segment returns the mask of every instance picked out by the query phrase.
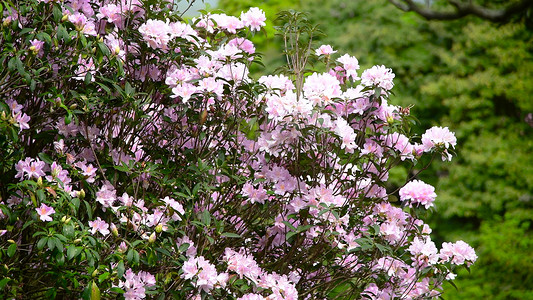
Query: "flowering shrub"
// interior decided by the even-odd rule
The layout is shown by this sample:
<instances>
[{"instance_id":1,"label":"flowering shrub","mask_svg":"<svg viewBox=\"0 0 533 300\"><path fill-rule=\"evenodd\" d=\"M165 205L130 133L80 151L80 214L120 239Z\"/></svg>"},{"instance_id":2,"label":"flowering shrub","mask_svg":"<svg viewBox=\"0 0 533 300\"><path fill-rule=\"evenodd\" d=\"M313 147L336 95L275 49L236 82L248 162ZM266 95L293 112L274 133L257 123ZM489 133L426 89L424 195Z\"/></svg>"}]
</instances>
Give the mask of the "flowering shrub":
<instances>
[{"instance_id":1,"label":"flowering shrub","mask_svg":"<svg viewBox=\"0 0 533 300\"><path fill-rule=\"evenodd\" d=\"M388 184L389 170L399 165L426 167L424 162L436 156L450 161L457 140L447 128L432 127L419 139L410 132L413 120L408 109L389 104L394 73L384 66L376 66L358 75L359 61L346 53L335 60L331 46L311 47L313 29L298 12L281 14L286 23L280 31L287 44L288 72L253 80L248 73L249 65L260 60L250 39L265 23L264 13L255 7L237 17L210 13L186 23L167 1L148 0L96 1L84 0L54 1L25 0L3 7L2 43L0 79L1 209L0 213L2 273L0 288L3 298L69 298L282 299L362 298L377 299L438 297L443 282L453 280L456 266L470 266L477 258L473 249L464 242L445 243L440 251L430 239L431 229L418 216L436 200L434 188L412 176L399 190ZM327 72L317 73L306 70L310 58L324 63ZM392 203L398 194L402 203Z\"/></svg>"}]
</instances>

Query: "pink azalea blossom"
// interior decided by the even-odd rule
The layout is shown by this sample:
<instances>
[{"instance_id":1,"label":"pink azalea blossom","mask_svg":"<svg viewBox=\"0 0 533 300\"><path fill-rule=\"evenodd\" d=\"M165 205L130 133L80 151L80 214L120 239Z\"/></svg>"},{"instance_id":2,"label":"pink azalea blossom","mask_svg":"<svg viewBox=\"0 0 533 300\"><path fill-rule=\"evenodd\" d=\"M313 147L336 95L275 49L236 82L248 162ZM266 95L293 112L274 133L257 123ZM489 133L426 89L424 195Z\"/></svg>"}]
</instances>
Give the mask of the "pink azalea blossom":
<instances>
[{"instance_id":1,"label":"pink azalea blossom","mask_svg":"<svg viewBox=\"0 0 533 300\"><path fill-rule=\"evenodd\" d=\"M241 13L241 19L244 25L245 26L249 27L251 31L259 31L262 27L266 25L265 21L266 19L265 13L260 9L256 7L251 7L247 13Z\"/></svg>"},{"instance_id":2,"label":"pink azalea blossom","mask_svg":"<svg viewBox=\"0 0 533 300\"><path fill-rule=\"evenodd\" d=\"M99 232L104 236L109 234L110 233L109 229L109 225L99 217L97 219L93 221L89 221L89 225L91 228L90 232L92 233L90 234L96 234L94 233Z\"/></svg>"},{"instance_id":3,"label":"pink azalea blossom","mask_svg":"<svg viewBox=\"0 0 533 300\"><path fill-rule=\"evenodd\" d=\"M384 65L378 66L376 65L371 68L364 71L361 76L361 83L366 86L378 86L382 88L387 91L393 88L394 85L393 82L395 75L390 68L386 68Z\"/></svg>"},{"instance_id":4,"label":"pink azalea blossom","mask_svg":"<svg viewBox=\"0 0 533 300\"><path fill-rule=\"evenodd\" d=\"M435 191L434 187L419 180L413 180L400 189L399 193L401 201L408 201L410 207L414 204L418 204L423 205L426 209L433 206L433 203L437 195Z\"/></svg>"},{"instance_id":5,"label":"pink azalea blossom","mask_svg":"<svg viewBox=\"0 0 533 300\"><path fill-rule=\"evenodd\" d=\"M316 48L315 53L317 56L324 55L330 55L337 52L338 51L333 50L333 48L329 45L322 45L317 49Z\"/></svg>"},{"instance_id":6,"label":"pink azalea blossom","mask_svg":"<svg viewBox=\"0 0 533 300\"><path fill-rule=\"evenodd\" d=\"M446 127L438 127L436 126L429 129L423 134L421 139L422 143L421 148L426 152L430 151L436 147L444 147L444 150L442 158L444 160L451 160L452 155L448 153L447 149L456 147L457 140L453 132L452 132Z\"/></svg>"},{"instance_id":7,"label":"pink azalea blossom","mask_svg":"<svg viewBox=\"0 0 533 300\"><path fill-rule=\"evenodd\" d=\"M451 243L445 242L442 244L442 248L440 252L440 258L444 261L449 261L453 264L458 265L466 264L468 266L472 265L477 259L477 256L474 249L469 245L463 241L460 240L455 243Z\"/></svg>"},{"instance_id":8,"label":"pink azalea blossom","mask_svg":"<svg viewBox=\"0 0 533 300\"><path fill-rule=\"evenodd\" d=\"M42 221L46 221L48 222L53 220L51 216L50 215L55 213L55 212L54 208L50 207L43 203L42 203L40 207L38 208L36 208L36 210L39 216Z\"/></svg>"}]
</instances>

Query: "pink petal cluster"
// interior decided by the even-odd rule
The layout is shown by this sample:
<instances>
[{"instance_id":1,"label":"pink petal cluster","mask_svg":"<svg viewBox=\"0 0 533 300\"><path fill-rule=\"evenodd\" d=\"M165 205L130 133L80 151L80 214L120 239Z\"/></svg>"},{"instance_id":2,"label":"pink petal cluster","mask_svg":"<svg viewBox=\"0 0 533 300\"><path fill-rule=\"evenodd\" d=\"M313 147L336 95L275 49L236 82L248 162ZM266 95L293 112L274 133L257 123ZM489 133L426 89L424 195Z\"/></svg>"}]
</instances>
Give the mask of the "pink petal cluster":
<instances>
[{"instance_id":1,"label":"pink petal cluster","mask_svg":"<svg viewBox=\"0 0 533 300\"><path fill-rule=\"evenodd\" d=\"M421 138L422 144L422 149L424 152L428 152L437 147L444 147L442 159L445 160L451 160L452 155L448 153L447 149L451 148L455 148L457 140L453 132L452 132L446 127L440 127L436 126L429 129L423 134Z\"/></svg>"},{"instance_id":2,"label":"pink petal cluster","mask_svg":"<svg viewBox=\"0 0 533 300\"><path fill-rule=\"evenodd\" d=\"M53 220L51 216L50 215L55 213L55 212L54 208L50 207L43 203L42 203L40 207L38 208L36 208L37 214L38 212L39 218L43 221L51 221Z\"/></svg>"},{"instance_id":3,"label":"pink petal cluster","mask_svg":"<svg viewBox=\"0 0 533 300\"><path fill-rule=\"evenodd\" d=\"M456 265L460 265L465 264L468 266L472 265L477 259L477 256L474 249L469 245L463 241L460 240L455 243L444 242L440 251L440 258L444 261L448 261Z\"/></svg>"},{"instance_id":4,"label":"pink petal cluster","mask_svg":"<svg viewBox=\"0 0 533 300\"><path fill-rule=\"evenodd\" d=\"M109 234L110 233L109 229L109 225L99 217L97 217L97 219L93 221L89 221L89 227L91 228L90 232L93 234L97 233L95 232L99 232L104 236Z\"/></svg>"},{"instance_id":5,"label":"pink petal cluster","mask_svg":"<svg viewBox=\"0 0 533 300\"><path fill-rule=\"evenodd\" d=\"M328 45L322 45L317 49L316 48L315 53L317 56L324 55L330 55L337 52L338 51L333 50L332 46Z\"/></svg>"},{"instance_id":6,"label":"pink petal cluster","mask_svg":"<svg viewBox=\"0 0 533 300\"><path fill-rule=\"evenodd\" d=\"M264 11L256 7L251 7L247 13L241 13L241 17L240 18L244 26L245 26L249 27L251 31L259 31L262 27L266 25L265 20L266 22L266 17Z\"/></svg>"},{"instance_id":7,"label":"pink petal cluster","mask_svg":"<svg viewBox=\"0 0 533 300\"><path fill-rule=\"evenodd\" d=\"M357 75L357 70L360 68L359 63L357 58L349 55L348 54L344 54L344 55L337 59L337 61L341 63L345 73L346 73L346 77L351 77L353 81L358 80L360 79Z\"/></svg>"},{"instance_id":8,"label":"pink petal cluster","mask_svg":"<svg viewBox=\"0 0 533 300\"><path fill-rule=\"evenodd\" d=\"M399 193L401 201L408 201L410 208L413 204L418 205L418 204L423 205L426 209L433 206L433 203L437 195L436 195L434 187L419 180L413 180L400 189Z\"/></svg>"},{"instance_id":9,"label":"pink petal cluster","mask_svg":"<svg viewBox=\"0 0 533 300\"><path fill-rule=\"evenodd\" d=\"M127 300L138 300L146 298L146 292L147 288L154 287L156 283L155 277L148 272L140 271L136 274L129 268L124 274L124 280L119 281L118 287L119 287L125 290L124 297Z\"/></svg>"},{"instance_id":10,"label":"pink petal cluster","mask_svg":"<svg viewBox=\"0 0 533 300\"><path fill-rule=\"evenodd\" d=\"M15 166L17 173L14 178L20 178L20 180L24 180L24 178L29 179L33 178L37 179L41 177L45 176L44 168L46 167L46 163L38 159L34 159L26 156L25 160L20 160Z\"/></svg>"},{"instance_id":11,"label":"pink petal cluster","mask_svg":"<svg viewBox=\"0 0 533 300\"><path fill-rule=\"evenodd\" d=\"M429 236L425 239L420 239L417 237L415 237L409 248L407 250L412 254L414 259L413 264L417 267L424 267L430 265L436 264L439 260L438 250L434 242L429 239Z\"/></svg>"},{"instance_id":12,"label":"pink petal cluster","mask_svg":"<svg viewBox=\"0 0 533 300\"><path fill-rule=\"evenodd\" d=\"M393 82L395 75L390 68L386 68L384 65L378 66L376 65L371 68L364 71L361 76L361 83L366 86L372 87L373 86L377 86L382 88L387 91L392 89L394 85Z\"/></svg>"},{"instance_id":13,"label":"pink petal cluster","mask_svg":"<svg viewBox=\"0 0 533 300\"><path fill-rule=\"evenodd\" d=\"M202 256L197 257L191 257L184 263L182 268L183 272L182 277L187 280L193 280L193 285L206 292L208 292L214 288L218 284L225 286L228 279L227 274L218 274L216 270L214 265L212 264Z\"/></svg>"}]
</instances>

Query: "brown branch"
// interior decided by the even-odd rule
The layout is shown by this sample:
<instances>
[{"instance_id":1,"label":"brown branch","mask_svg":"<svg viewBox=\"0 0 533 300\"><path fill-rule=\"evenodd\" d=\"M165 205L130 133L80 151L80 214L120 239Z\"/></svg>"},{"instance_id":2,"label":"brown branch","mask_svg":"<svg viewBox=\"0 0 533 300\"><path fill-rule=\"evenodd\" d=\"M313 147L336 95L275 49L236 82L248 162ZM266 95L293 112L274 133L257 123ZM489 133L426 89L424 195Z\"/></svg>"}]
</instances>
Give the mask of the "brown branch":
<instances>
[{"instance_id":1,"label":"brown branch","mask_svg":"<svg viewBox=\"0 0 533 300\"><path fill-rule=\"evenodd\" d=\"M495 22L507 22L512 16L524 13L529 8L533 8L533 0L525 0L515 1L510 4L497 9L490 8L473 3L473 1L447 0L450 5L454 7L454 11L440 11L429 8L416 3L412 0L389 0L393 5L402 10L407 12L412 11L429 20L455 20L470 15L474 15L480 18Z\"/></svg>"}]
</instances>

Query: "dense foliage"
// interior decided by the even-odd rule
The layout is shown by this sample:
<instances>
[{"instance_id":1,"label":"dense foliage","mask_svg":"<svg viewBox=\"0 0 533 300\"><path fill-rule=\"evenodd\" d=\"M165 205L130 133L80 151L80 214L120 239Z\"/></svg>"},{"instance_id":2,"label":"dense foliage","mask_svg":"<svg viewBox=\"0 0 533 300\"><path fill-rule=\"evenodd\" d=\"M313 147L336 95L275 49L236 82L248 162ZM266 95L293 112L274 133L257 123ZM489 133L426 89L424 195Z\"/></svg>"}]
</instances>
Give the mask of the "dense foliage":
<instances>
[{"instance_id":1,"label":"dense foliage","mask_svg":"<svg viewBox=\"0 0 533 300\"><path fill-rule=\"evenodd\" d=\"M0 290L2 298L36 299L41 298L209 299L436 298L442 293L443 282L451 282L462 267L468 268L478 259L472 247L460 240L437 247L431 239L431 229L422 219L438 197L434 187L415 177L435 160L450 161L458 140L447 127L434 126L426 130L416 130L410 108L392 104L395 73L381 64L359 71L359 59L326 46L314 47L317 28L300 13L284 12L279 33L285 44L285 74L249 78L249 67L259 59L251 39L265 24L265 13L256 7L245 10L237 17L211 13L186 22L168 1L27 0L3 3L0 62L7 67L0 70L0 141L2 153L0 160L0 247L1 271ZM324 72L309 72L309 63L317 63ZM400 181L396 170L409 170Z\"/></svg>"},{"instance_id":2,"label":"dense foliage","mask_svg":"<svg viewBox=\"0 0 533 300\"><path fill-rule=\"evenodd\" d=\"M395 93L399 102L404 105L415 104L412 110L423 125L445 124L457 132L459 146L458 159L446 166L440 165L419 177L436 185L442 192L436 205L438 213L430 219L438 240L464 237L480 250L480 258L470 275L459 277L456 283L459 289L448 286L446 299L529 299L533 297L528 287L533 285L533 253L529 250L533 240L531 227L533 179L532 104L531 97L533 86L533 33L523 23L499 25L472 18L450 22L427 22L414 13L404 13L384 1L318 1L293 2L292 8L309 12L309 19L318 24L327 35L321 41L343 51L355 53L363 67L379 62L391 67L397 75ZM277 5L271 1L248 1L268 11ZM265 64L269 66L282 63L282 59ZM225 1L220 1L220 7L232 6ZM272 47L279 41L269 40Z\"/></svg>"}]
</instances>

